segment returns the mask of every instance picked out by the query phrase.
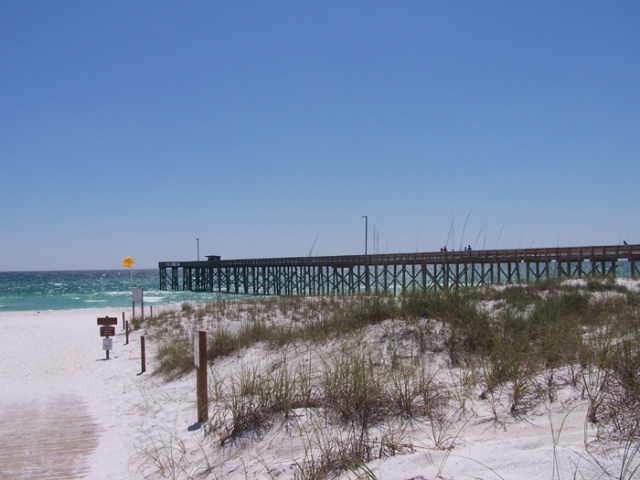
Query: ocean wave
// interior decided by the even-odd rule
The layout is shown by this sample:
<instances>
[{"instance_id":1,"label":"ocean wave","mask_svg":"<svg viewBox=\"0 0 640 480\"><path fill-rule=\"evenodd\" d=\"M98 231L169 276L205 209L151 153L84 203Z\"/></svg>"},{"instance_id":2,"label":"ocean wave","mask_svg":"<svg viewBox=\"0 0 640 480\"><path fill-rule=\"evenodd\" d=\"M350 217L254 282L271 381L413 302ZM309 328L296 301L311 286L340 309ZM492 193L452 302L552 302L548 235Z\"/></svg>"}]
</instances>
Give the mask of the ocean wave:
<instances>
[{"instance_id":1,"label":"ocean wave","mask_svg":"<svg viewBox=\"0 0 640 480\"><path fill-rule=\"evenodd\" d=\"M160 302L164 301L166 297L162 296L145 296L144 299L145 302Z\"/></svg>"}]
</instances>

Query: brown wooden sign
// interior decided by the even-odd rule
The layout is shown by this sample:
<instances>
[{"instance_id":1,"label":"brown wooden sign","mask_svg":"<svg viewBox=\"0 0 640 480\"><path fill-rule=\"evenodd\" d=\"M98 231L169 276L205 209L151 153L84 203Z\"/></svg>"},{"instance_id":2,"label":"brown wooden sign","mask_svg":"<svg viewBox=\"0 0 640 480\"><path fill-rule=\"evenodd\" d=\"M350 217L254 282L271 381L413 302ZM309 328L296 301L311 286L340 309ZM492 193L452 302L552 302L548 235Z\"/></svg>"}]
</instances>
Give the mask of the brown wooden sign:
<instances>
[{"instance_id":1,"label":"brown wooden sign","mask_svg":"<svg viewBox=\"0 0 640 480\"><path fill-rule=\"evenodd\" d=\"M104 326L100 327L100 336L103 337L110 337L115 336L115 327L111 326Z\"/></svg>"},{"instance_id":2,"label":"brown wooden sign","mask_svg":"<svg viewBox=\"0 0 640 480\"><path fill-rule=\"evenodd\" d=\"M100 325L117 325L117 317L110 317L106 316L108 317L99 317L97 320L97 324Z\"/></svg>"}]
</instances>

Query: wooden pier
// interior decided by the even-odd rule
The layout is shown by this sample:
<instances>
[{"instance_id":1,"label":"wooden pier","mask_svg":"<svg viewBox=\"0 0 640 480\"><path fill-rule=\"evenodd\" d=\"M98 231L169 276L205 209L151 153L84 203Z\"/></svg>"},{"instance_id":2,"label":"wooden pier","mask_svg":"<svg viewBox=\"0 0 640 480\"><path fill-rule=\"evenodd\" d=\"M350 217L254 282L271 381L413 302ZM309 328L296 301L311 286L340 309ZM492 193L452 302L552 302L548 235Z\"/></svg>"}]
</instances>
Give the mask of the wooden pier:
<instances>
[{"instance_id":1,"label":"wooden pier","mask_svg":"<svg viewBox=\"0 0 640 480\"><path fill-rule=\"evenodd\" d=\"M601 276L639 278L640 245L577 247L528 249L486 250L388 254L223 260L218 256L208 256L206 261L159 262L160 289L254 295L349 295L362 293L385 292L397 294L406 291L452 289L469 286L531 282L552 278L577 278Z\"/></svg>"}]
</instances>

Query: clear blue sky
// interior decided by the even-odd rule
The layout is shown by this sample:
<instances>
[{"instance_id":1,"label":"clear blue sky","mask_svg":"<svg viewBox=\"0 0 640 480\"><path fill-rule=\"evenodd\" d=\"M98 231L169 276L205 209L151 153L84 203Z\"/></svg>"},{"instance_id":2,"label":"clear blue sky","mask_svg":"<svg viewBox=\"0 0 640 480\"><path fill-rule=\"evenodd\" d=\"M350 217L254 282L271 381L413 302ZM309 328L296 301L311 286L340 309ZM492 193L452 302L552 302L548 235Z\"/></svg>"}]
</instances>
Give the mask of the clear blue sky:
<instances>
[{"instance_id":1,"label":"clear blue sky","mask_svg":"<svg viewBox=\"0 0 640 480\"><path fill-rule=\"evenodd\" d=\"M200 238L200 255L216 254L226 258L298 256L315 255L351 254L364 252L365 214L369 216L369 252L429 251L471 244L478 249L639 243L640 129L640 1L540 1L188 1L5 1L0 6L0 270L119 269L124 256L133 255L136 268L154 268L158 261L196 259L196 238Z\"/></svg>"}]
</instances>

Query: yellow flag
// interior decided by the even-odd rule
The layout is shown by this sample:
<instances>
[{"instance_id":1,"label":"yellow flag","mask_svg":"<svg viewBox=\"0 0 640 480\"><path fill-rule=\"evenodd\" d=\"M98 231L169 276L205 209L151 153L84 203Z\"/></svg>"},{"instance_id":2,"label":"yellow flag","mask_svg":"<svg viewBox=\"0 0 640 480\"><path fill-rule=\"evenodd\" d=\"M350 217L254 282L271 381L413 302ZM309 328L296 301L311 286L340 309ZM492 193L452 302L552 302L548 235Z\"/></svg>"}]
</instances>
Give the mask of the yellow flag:
<instances>
[{"instance_id":1,"label":"yellow flag","mask_svg":"<svg viewBox=\"0 0 640 480\"><path fill-rule=\"evenodd\" d=\"M122 263L123 267L127 268L131 268L132 267L134 262L132 257L130 256L129 256L125 258Z\"/></svg>"}]
</instances>

